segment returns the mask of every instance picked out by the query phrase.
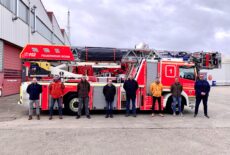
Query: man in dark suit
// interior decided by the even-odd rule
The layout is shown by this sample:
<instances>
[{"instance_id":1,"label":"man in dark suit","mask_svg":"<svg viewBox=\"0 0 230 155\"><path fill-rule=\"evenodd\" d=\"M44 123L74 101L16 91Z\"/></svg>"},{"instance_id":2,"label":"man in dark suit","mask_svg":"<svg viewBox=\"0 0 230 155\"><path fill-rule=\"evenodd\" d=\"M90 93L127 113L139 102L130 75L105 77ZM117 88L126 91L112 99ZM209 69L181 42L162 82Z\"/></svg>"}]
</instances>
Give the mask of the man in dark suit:
<instances>
[{"instance_id":1,"label":"man in dark suit","mask_svg":"<svg viewBox=\"0 0 230 155\"><path fill-rule=\"evenodd\" d=\"M205 117L209 118L208 113L208 105L207 107L208 98L210 90L210 86L207 80L205 80L203 75L201 74L200 74L198 79L195 84L196 97L196 101L195 110L194 117L196 117L198 113L199 107L201 100L203 101L204 111L204 113Z\"/></svg>"},{"instance_id":2,"label":"man in dark suit","mask_svg":"<svg viewBox=\"0 0 230 155\"><path fill-rule=\"evenodd\" d=\"M34 79L33 77L32 82L29 86L28 84L27 90L26 90L29 95L29 101L30 99L29 106L29 119L27 120L31 120L32 119L33 111L33 104L35 104L36 110L37 119L40 120L40 110L39 101L40 95L42 92L42 87L41 85L37 83L37 79L35 77Z\"/></svg>"},{"instance_id":3,"label":"man in dark suit","mask_svg":"<svg viewBox=\"0 0 230 155\"><path fill-rule=\"evenodd\" d=\"M105 85L103 89L103 93L105 97L106 103L107 103L106 106L106 116L104 117L108 118L110 116L112 119L113 117L113 105L114 99L116 92L116 87L112 84L112 80L109 80L107 85Z\"/></svg>"},{"instance_id":4,"label":"man in dark suit","mask_svg":"<svg viewBox=\"0 0 230 155\"><path fill-rule=\"evenodd\" d=\"M136 107L135 103L136 97L136 92L138 88L138 84L137 82L132 75L128 78L129 79L125 81L123 87L125 89L126 93L126 117L130 116L129 115L130 107L130 100L132 100L132 113L135 118L136 116Z\"/></svg>"}]
</instances>

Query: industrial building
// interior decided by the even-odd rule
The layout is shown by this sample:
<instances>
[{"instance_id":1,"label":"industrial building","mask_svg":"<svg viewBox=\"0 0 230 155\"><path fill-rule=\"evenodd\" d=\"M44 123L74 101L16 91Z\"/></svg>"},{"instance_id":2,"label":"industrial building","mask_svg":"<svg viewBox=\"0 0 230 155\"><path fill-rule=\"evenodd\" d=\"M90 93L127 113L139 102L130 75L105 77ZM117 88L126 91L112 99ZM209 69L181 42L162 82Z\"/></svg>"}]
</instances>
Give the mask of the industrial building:
<instances>
[{"instance_id":1,"label":"industrial building","mask_svg":"<svg viewBox=\"0 0 230 155\"><path fill-rule=\"evenodd\" d=\"M47 12L41 0L0 0L0 96L4 96L18 93L20 88L21 80L21 74L22 70L21 61L19 58L19 55L23 47L28 43L33 44L49 44L66 45L70 45L69 39L65 30L60 28L58 23L53 13L51 12Z\"/></svg>"},{"instance_id":2,"label":"industrial building","mask_svg":"<svg viewBox=\"0 0 230 155\"><path fill-rule=\"evenodd\" d=\"M230 84L230 56L226 55L223 55L222 58L222 62L221 67L220 69L206 70L201 70L202 74L204 74L207 78L208 81L210 85L215 86L229 86Z\"/></svg>"}]
</instances>

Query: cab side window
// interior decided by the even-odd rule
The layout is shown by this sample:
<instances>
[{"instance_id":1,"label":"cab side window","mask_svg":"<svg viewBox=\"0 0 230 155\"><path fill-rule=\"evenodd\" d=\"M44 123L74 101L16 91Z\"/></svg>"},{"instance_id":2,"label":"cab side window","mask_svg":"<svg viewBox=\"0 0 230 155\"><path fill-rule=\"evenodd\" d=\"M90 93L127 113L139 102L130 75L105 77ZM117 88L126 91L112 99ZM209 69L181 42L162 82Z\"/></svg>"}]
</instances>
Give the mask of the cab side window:
<instances>
[{"instance_id":1,"label":"cab side window","mask_svg":"<svg viewBox=\"0 0 230 155\"><path fill-rule=\"evenodd\" d=\"M195 68L194 67L184 66L180 66L179 68L179 72L180 78L182 78L190 80L195 80Z\"/></svg>"}]
</instances>

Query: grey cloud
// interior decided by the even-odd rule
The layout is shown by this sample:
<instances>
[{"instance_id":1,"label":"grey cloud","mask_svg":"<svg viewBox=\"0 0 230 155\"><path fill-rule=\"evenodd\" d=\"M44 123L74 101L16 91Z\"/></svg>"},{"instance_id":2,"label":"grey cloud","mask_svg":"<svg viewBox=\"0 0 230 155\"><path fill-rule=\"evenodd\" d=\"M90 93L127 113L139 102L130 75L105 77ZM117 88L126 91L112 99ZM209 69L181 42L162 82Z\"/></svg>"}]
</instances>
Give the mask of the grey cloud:
<instances>
[{"instance_id":1,"label":"grey cloud","mask_svg":"<svg viewBox=\"0 0 230 155\"><path fill-rule=\"evenodd\" d=\"M191 51L204 50L217 50L230 54L230 47L228 44L230 40L230 36L225 36L221 39L216 38L215 35L218 31L230 32L230 21L229 17L230 13L230 1L226 0L153 0L87 0L68 0L64 1L60 0L56 0L55 2L70 9L71 13L71 36L72 44L78 46L98 46L121 47L133 48L136 43L143 41L149 44L151 48L159 49L178 50L187 50ZM47 0L44 4L49 3Z\"/></svg>"}]
</instances>

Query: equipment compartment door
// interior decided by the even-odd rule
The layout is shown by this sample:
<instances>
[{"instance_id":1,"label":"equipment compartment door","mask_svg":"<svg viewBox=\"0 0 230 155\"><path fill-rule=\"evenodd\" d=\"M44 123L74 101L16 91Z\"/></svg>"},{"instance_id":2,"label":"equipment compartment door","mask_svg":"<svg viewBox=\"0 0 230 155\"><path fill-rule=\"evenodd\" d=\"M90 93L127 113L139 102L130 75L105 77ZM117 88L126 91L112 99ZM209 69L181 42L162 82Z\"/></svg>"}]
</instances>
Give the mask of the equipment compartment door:
<instances>
[{"instance_id":1,"label":"equipment compartment door","mask_svg":"<svg viewBox=\"0 0 230 155\"><path fill-rule=\"evenodd\" d=\"M105 86L94 86L93 95L93 109L100 110L102 110L106 108L106 102L103 92L103 87ZM114 98L114 101L113 106L116 110L117 108L117 91L116 94Z\"/></svg>"},{"instance_id":2,"label":"equipment compartment door","mask_svg":"<svg viewBox=\"0 0 230 155\"><path fill-rule=\"evenodd\" d=\"M150 86L151 84L155 79L158 75L158 64L157 66L158 62L156 61L147 61L147 75L146 79L147 77L146 82L146 92L147 94L151 94L150 90Z\"/></svg>"}]
</instances>

